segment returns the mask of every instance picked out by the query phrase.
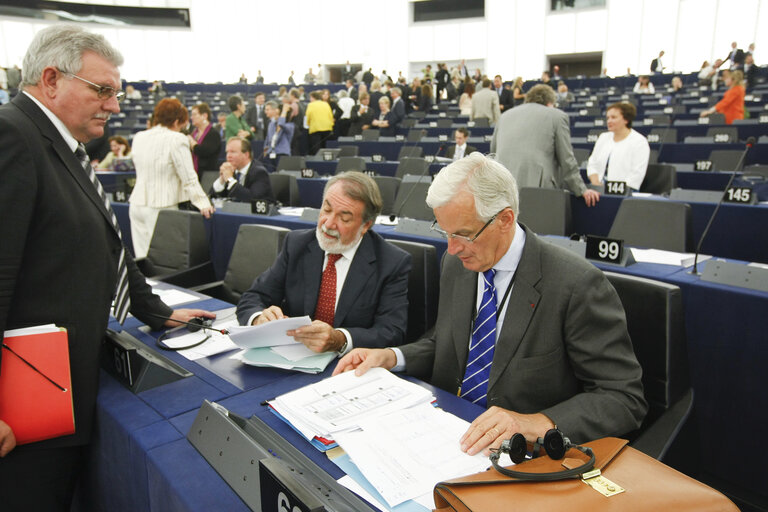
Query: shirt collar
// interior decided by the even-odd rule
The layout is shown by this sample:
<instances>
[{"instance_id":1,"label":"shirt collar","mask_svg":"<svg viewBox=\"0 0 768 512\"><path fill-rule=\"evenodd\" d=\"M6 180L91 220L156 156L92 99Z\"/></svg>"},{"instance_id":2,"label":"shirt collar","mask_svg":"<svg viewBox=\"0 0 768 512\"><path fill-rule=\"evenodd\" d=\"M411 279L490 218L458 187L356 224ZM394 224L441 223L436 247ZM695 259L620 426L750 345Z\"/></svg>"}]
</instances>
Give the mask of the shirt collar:
<instances>
[{"instance_id":1,"label":"shirt collar","mask_svg":"<svg viewBox=\"0 0 768 512\"><path fill-rule=\"evenodd\" d=\"M343 257L351 261L354 257L365 235L365 233L355 244L341 253ZM330 254L326 252L326 257Z\"/></svg>"},{"instance_id":2,"label":"shirt collar","mask_svg":"<svg viewBox=\"0 0 768 512\"><path fill-rule=\"evenodd\" d=\"M67 145L69 146L71 151L74 153L78 147L79 143L74 137L64 123L50 110L35 97L27 91L21 91L35 102L40 109L44 112L59 132Z\"/></svg>"},{"instance_id":3,"label":"shirt collar","mask_svg":"<svg viewBox=\"0 0 768 512\"><path fill-rule=\"evenodd\" d=\"M515 272L521 259L526 239L526 235L524 229L517 222L512 242L506 253L502 257L502 258L492 267L498 271L504 271Z\"/></svg>"}]
</instances>

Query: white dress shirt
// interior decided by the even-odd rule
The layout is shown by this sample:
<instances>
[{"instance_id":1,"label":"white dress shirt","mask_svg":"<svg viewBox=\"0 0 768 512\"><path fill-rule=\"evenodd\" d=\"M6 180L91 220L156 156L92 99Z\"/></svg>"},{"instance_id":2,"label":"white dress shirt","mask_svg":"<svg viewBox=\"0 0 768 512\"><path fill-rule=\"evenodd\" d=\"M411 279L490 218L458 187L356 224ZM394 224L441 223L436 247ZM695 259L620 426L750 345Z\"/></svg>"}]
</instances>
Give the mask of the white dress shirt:
<instances>
[{"instance_id":1,"label":"white dress shirt","mask_svg":"<svg viewBox=\"0 0 768 512\"><path fill-rule=\"evenodd\" d=\"M229 178L226 183L221 183L221 179L216 179L213 184L213 188L215 192L219 193L234 186L238 182L244 186L246 177L251 165L251 160L241 169L235 169L235 175ZM239 172L239 181L235 177Z\"/></svg>"},{"instance_id":2,"label":"white dress shirt","mask_svg":"<svg viewBox=\"0 0 768 512\"><path fill-rule=\"evenodd\" d=\"M604 132L598 138L588 162L587 171L588 176L596 174L600 182L604 180L624 182L634 190L639 190L645 176L650 154L650 148L646 138L632 128L630 134L623 140L618 143L614 142L613 132Z\"/></svg>"}]
</instances>

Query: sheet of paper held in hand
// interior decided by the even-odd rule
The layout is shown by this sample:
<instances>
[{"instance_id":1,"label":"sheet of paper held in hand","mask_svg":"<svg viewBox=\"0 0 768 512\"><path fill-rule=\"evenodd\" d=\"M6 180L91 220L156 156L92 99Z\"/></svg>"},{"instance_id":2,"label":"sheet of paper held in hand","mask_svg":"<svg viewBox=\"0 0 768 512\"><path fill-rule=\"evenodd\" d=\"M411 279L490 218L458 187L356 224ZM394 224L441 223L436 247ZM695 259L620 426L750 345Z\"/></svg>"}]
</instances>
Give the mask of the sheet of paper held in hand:
<instances>
[{"instance_id":1,"label":"sheet of paper held in hand","mask_svg":"<svg viewBox=\"0 0 768 512\"><path fill-rule=\"evenodd\" d=\"M468 422L427 403L360 422L360 430L336 433L335 439L391 508L411 498L433 509L432 492L435 484L443 480L484 471L489 465L488 458L481 453L471 457L460 450L459 440L469 426Z\"/></svg>"},{"instance_id":2,"label":"sheet of paper held in hand","mask_svg":"<svg viewBox=\"0 0 768 512\"><path fill-rule=\"evenodd\" d=\"M238 346L242 348L249 348L268 347L294 344L299 343L291 336L286 335L286 331L291 330L310 325L311 321L309 316L304 316L300 317L293 317L270 321L260 325L254 326L245 326L233 327L229 329L231 340Z\"/></svg>"},{"instance_id":3,"label":"sheet of paper held in hand","mask_svg":"<svg viewBox=\"0 0 768 512\"><path fill-rule=\"evenodd\" d=\"M355 376L353 372L346 372L282 395L269 403L308 439L318 436L332 439L335 432L357 428L360 421L412 406L421 403L429 403L435 399L429 390L401 378L382 368L373 368L361 376Z\"/></svg>"}]
</instances>

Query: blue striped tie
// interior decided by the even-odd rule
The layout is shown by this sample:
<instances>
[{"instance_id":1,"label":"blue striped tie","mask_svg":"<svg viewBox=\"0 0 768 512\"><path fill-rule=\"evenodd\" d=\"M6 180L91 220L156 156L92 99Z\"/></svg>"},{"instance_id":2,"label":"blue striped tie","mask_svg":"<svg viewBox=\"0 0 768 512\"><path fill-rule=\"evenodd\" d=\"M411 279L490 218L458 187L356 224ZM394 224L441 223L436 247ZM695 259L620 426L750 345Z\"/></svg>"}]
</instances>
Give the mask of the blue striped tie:
<instances>
[{"instance_id":1,"label":"blue striped tie","mask_svg":"<svg viewBox=\"0 0 768 512\"><path fill-rule=\"evenodd\" d=\"M484 290L481 303L475 321L470 344L465 375L461 386L460 397L482 406L486 407L487 388L494 350L496 335L496 317L497 299L494 284L495 269L491 268L483 273L484 285Z\"/></svg>"},{"instance_id":2,"label":"blue striped tie","mask_svg":"<svg viewBox=\"0 0 768 512\"><path fill-rule=\"evenodd\" d=\"M118 264L118 280L113 308L114 315L121 325L124 323L130 308L130 297L126 261L125 247L123 245ZM90 180L100 197L104 207L110 218L112 225L117 232L122 242L122 239L118 222L107 196L91 165L83 144L81 142L75 152L75 155L79 160Z\"/></svg>"}]
</instances>

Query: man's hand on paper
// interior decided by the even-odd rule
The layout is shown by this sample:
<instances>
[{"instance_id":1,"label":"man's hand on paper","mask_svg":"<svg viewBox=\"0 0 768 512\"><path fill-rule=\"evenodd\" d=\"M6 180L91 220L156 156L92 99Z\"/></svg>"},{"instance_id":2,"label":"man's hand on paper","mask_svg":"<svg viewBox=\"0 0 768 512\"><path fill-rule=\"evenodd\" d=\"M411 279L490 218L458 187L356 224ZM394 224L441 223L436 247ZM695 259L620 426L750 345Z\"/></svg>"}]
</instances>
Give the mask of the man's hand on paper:
<instances>
[{"instance_id":1,"label":"man's hand on paper","mask_svg":"<svg viewBox=\"0 0 768 512\"><path fill-rule=\"evenodd\" d=\"M311 350L319 353L331 351L338 351L343 347L346 341L344 334L340 331L335 329L330 325L319 320L314 320L311 325L292 330L285 331L288 336L293 336L295 340L302 343Z\"/></svg>"},{"instance_id":2,"label":"man's hand on paper","mask_svg":"<svg viewBox=\"0 0 768 512\"><path fill-rule=\"evenodd\" d=\"M15 436L10 426L1 420L0 421L0 457L4 457L14 449L16 445L16 441Z\"/></svg>"},{"instance_id":3,"label":"man's hand on paper","mask_svg":"<svg viewBox=\"0 0 768 512\"><path fill-rule=\"evenodd\" d=\"M490 455L490 448L499 448L502 441L510 439L515 433L522 433L528 441L534 441L545 434L547 430L554 428L554 424L548 417L541 413L531 414L521 414L498 407L493 406L475 419L460 440L461 450L471 455L475 455L482 450L485 455Z\"/></svg>"},{"instance_id":4,"label":"man's hand on paper","mask_svg":"<svg viewBox=\"0 0 768 512\"><path fill-rule=\"evenodd\" d=\"M173 321L176 320L183 322L189 322L194 318L199 317L211 319L215 319L216 315L215 313L199 309L175 309L170 317L173 320L167 320L164 325L167 327L174 327L183 324Z\"/></svg>"},{"instance_id":5,"label":"man's hand on paper","mask_svg":"<svg viewBox=\"0 0 768 512\"><path fill-rule=\"evenodd\" d=\"M376 367L381 367L390 370L397 364L397 358L395 352L390 349L374 349L356 348L351 351L340 360L333 372L333 376L354 369L357 376L361 376L370 369Z\"/></svg>"},{"instance_id":6,"label":"man's hand on paper","mask_svg":"<svg viewBox=\"0 0 768 512\"><path fill-rule=\"evenodd\" d=\"M280 307L276 306L270 306L262 311L260 315L259 315L253 320L252 325L260 325L267 322L275 320L279 320L285 318L285 316L282 311Z\"/></svg>"}]
</instances>

